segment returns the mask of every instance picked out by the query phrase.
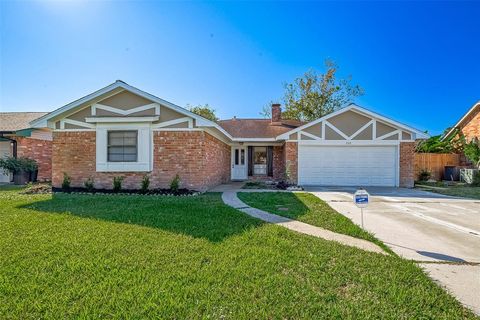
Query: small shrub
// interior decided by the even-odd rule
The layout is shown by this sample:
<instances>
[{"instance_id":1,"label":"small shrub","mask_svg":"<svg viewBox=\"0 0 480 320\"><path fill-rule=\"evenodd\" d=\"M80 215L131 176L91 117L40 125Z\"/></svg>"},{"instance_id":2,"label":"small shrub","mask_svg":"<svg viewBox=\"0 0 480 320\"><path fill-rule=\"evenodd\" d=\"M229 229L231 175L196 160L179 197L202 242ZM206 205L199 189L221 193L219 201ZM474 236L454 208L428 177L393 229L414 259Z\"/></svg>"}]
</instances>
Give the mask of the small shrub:
<instances>
[{"instance_id":1,"label":"small shrub","mask_svg":"<svg viewBox=\"0 0 480 320\"><path fill-rule=\"evenodd\" d=\"M146 193L148 192L149 187L150 183L150 179L149 179L148 175L144 175L142 179L141 186L141 192L145 194Z\"/></svg>"},{"instance_id":2,"label":"small shrub","mask_svg":"<svg viewBox=\"0 0 480 320\"><path fill-rule=\"evenodd\" d=\"M32 159L24 157L17 157L19 158L12 157L8 157L0 160L0 167L6 174L11 173L30 172L34 172L38 169L38 165L36 161Z\"/></svg>"},{"instance_id":3,"label":"small shrub","mask_svg":"<svg viewBox=\"0 0 480 320\"><path fill-rule=\"evenodd\" d=\"M418 180L421 181L428 181L431 177L431 173L430 171L426 169L423 169L419 172L418 176Z\"/></svg>"},{"instance_id":4,"label":"small shrub","mask_svg":"<svg viewBox=\"0 0 480 320\"><path fill-rule=\"evenodd\" d=\"M113 178L113 190L114 192L118 192L122 190L122 183L124 179L124 177L122 176L117 176Z\"/></svg>"},{"instance_id":5,"label":"small shrub","mask_svg":"<svg viewBox=\"0 0 480 320\"><path fill-rule=\"evenodd\" d=\"M65 171L63 174L62 189L67 191L68 190L70 189L71 182L71 178Z\"/></svg>"},{"instance_id":6,"label":"small shrub","mask_svg":"<svg viewBox=\"0 0 480 320\"><path fill-rule=\"evenodd\" d=\"M170 184L170 189L175 193L177 193L179 189L180 183L180 178L178 174L176 174L176 175L173 179Z\"/></svg>"},{"instance_id":7,"label":"small shrub","mask_svg":"<svg viewBox=\"0 0 480 320\"><path fill-rule=\"evenodd\" d=\"M84 183L84 185L88 192L92 192L94 189L94 179L91 177L89 177Z\"/></svg>"},{"instance_id":8,"label":"small shrub","mask_svg":"<svg viewBox=\"0 0 480 320\"><path fill-rule=\"evenodd\" d=\"M475 171L477 172L474 172L472 181L471 186L478 187L480 187L480 171Z\"/></svg>"}]
</instances>

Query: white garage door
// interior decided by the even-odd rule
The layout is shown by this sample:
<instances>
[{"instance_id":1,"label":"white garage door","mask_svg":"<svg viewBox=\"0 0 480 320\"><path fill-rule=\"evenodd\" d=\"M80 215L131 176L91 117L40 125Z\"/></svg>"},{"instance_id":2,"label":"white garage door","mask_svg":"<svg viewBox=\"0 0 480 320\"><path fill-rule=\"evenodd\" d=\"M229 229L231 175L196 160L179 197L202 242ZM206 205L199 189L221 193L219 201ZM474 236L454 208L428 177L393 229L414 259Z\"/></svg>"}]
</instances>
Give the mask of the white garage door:
<instances>
[{"instance_id":1,"label":"white garage door","mask_svg":"<svg viewBox=\"0 0 480 320\"><path fill-rule=\"evenodd\" d=\"M298 150L298 180L300 185L339 186L396 186L398 162L397 161L397 146L329 146L307 145L299 145Z\"/></svg>"}]
</instances>

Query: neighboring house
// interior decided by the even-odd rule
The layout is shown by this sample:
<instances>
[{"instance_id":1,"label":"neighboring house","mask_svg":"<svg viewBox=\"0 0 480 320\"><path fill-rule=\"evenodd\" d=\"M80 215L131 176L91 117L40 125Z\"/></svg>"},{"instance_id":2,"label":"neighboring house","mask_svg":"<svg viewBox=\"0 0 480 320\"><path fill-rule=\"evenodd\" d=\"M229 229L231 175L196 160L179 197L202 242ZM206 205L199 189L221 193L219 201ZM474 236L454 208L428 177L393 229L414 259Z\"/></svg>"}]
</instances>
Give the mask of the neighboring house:
<instances>
[{"instance_id":1,"label":"neighboring house","mask_svg":"<svg viewBox=\"0 0 480 320\"><path fill-rule=\"evenodd\" d=\"M233 180L262 179L288 180L303 185L398 186L412 187L414 179L414 144L416 139L427 138L424 133L355 105L351 105L320 119L305 124L295 121L282 121L280 105L272 105L272 119L235 119L213 122L171 103L133 87L120 80L110 85L56 110L32 122L32 128L49 128L53 131L52 180L54 187L61 187L64 172L71 177L72 186L82 187L86 178L93 177L96 188L111 188L113 177L124 176L124 188L139 188L143 176L147 174L150 178L152 187L167 187L175 175L179 174L183 187L202 190Z\"/></svg>"},{"instance_id":2,"label":"neighboring house","mask_svg":"<svg viewBox=\"0 0 480 320\"><path fill-rule=\"evenodd\" d=\"M452 136L461 132L465 137L468 142L475 138L480 138L480 101L476 102L460 120L444 135L443 139L446 139Z\"/></svg>"},{"instance_id":3,"label":"neighboring house","mask_svg":"<svg viewBox=\"0 0 480 320\"><path fill-rule=\"evenodd\" d=\"M39 166L37 179L40 181L51 181L51 163L52 141L52 131L47 128L31 128L29 123L34 120L48 113L42 112L7 112L5 113L0 113L0 157L27 157L36 160ZM12 178L10 174L6 174L0 169L0 182L10 182Z\"/></svg>"}]
</instances>

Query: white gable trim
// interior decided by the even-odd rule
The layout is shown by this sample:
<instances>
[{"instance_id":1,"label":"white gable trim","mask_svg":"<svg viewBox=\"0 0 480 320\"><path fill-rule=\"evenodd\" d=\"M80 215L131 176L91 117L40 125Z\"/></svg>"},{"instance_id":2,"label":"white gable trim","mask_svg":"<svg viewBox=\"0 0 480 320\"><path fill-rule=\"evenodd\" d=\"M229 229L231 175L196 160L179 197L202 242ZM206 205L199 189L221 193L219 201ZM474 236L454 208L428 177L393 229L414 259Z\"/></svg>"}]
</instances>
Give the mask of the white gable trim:
<instances>
[{"instance_id":1,"label":"white gable trim","mask_svg":"<svg viewBox=\"0 0 480 320\"><path fill-rule=\"evenodd\" d=\"M138 122L136 123L143 122L151 122L159 120L159 116L147 116L143 117L89 117L85 118L85 122L90 123L123 123Z\"/></svg>"},{"instance_id":2,"label":"white gable trim","mask_svg":"<svg viewBox=\"0 0 480 320\"><path fill-rule=\"evenodd\" d=\"M376 121L377 120L373 119L372 120L368 122L354 133L354 134L350 136L350 140L354 139L357 136L365 130L371 125L374 126L374 124ZM376 132L373 132L372 137L372 139L375 139Z\"/></svg>"},{"instance_id":3,"label":"white gable trim","mask_svg":"<svg viewBox=\"0 0 480 320\"><path fill-rule=\"evenodd\" d=\"M350 111L356 112L360 114L369 116L373 118L402 129L406 131L410 132L420 139L425 139L429 137L429 135L424 133L417 129L405 125L389 118L383 116L361 107L354 104L350 104L350 105L344 108L338 110L325 116L315 120L296 128L289 131L281 135L277 136L277 139L282 139L287 140L290 135L298 132L318 123L322 122L322 135L324 138L324 127L325 121L340 114L345 112Z\"/></svg>"},{"instance_id":4,"label":"white gable trim","mask_svg":"<svg viewBox=\"0 0 480 320\"><path fill-rule=\"evenodd\" d=\"M84 97L62 107L46 115L35 120L30 123L33 128L46 127L48 126L48 121L61 114L77 107L113 90L121 89L119 92L126 90L147 99L192 118L196 120L196 125L206 127L214 127L230 139L234 138L216 123L200 116L192 112L174 104L148 93L129 85L122 81L117 80L115 83L111 84Z\"/></svg>"},{"instance_id":5,"label":"white gable trim","mask_svg":"<svg viewBox=\"0 0 480 320\"><path fill-rule=\"evenodd\" d=\"M188 117L182 117L184 118L180 118L163 122L157 124L153 124L152 127L153 128L161 128L177 124L181 123L188 122L189 126L187 127L192 128L192 119Z\"/></svg>"},{"instance_id":6,"label":"white gable trim","mask_svg":"<svg viewBox=\"0 0 480 320\"><path fill-rule=\"evenodd\" d=\"M155 109L155 115L159 116L160 114L160 106L158 103L154 103L141 106L126 110L121 109L101 104L97 103L92 105L92 109L91 110L92 116L96 116L96 109L100 109L113 113L119 114L124 116L143 111L150 109Z\"/></svg>"},{"instance_id":7,"label":"white gable trim","mask_svg":"<svg viewBox=\"0 0 480 320\"><path fill-rule=\"evenodd\" d=\"M303 135L307 137L311 138L315 140L321 140L321 138L310 133L304 131L300 131L299 133L300 135L300 139L298 140L301 140L301 135Z\"/></svg>"},{"instance_id":8,"label":"white gable trim","mask_svg":"<svg viewBox=\"0 0 480 320\"><path fill-rule=\"evenodd\" d=\"M335 132L341 136L346 140L349 140L349 137L344 133L334 126L334 125L327 121L324 121L326 126L327 126ZM324 139L326 140L325 136Z\"/></svg>"},{"instance_id":9,"label":"white gable trim","mask_svg":"<svg viewBox=\"0 0 480 320\"><path fill-rule=\"evenodd\" d=\"M65 124L69 124L85 128L89 128L91 129L95 128L95 125L92 125L92 124L79 121L70 119L62 119L60 122L60 129L65 129Z\"/></svg>"}]
</instances>

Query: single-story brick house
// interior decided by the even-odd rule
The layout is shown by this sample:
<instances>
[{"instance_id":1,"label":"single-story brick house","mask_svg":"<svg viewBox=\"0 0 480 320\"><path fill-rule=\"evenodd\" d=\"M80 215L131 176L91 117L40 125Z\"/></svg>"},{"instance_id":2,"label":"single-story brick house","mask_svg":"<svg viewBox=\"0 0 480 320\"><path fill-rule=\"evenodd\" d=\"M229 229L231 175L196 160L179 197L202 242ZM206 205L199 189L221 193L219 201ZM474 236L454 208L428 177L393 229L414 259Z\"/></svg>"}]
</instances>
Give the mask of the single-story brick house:
<instances>
[{"instance_id":1,"label":"single-story brick house","mask_svg":"<svg viewBox=\"0 0 480 320\"><path fill-rule=\"evenodd\" d=\"M112 84L41 117L31 123L33 128L50 128L53 132L52 171L52 184L57 187L61 185L64 172L71 176L72 186L82 186L87 178L92 177L97 188L111 188L113 176L125 176L124 188L139 188L142 177L146 174L150 177L152 187L167 187L174 176L179 173L183 187L200 190L205 190L216 185L234 180L246 180L251 178L288 179L301 185L403 186L413 187L413 160L415 139L427 138L424 133L353 104L329 115L308 123L282 120L280 105L272 105L272 119L235 119L213 122L171 103L129 85L119 80Z\"/></svg>"},{"instance_id":2,"label":"single-story brick house","mask_svg":"<svg viewBox=\"0 0 480 320\"><path fill-rule=\"evenodd\" d=\"M37 179L40 181L51 181L51 165L52 143L52 130L48 128L31 128L30 122L38 118L47 114L46 112L2 112L0 115L0 157L26 157L36 160L39 166ZM0 169L0 183L9 183L13 178L11 174L6 174Z\"/></svg>"},{"instance_id":3,"label":"single-story brick house","mask_svg":"<svg viewBox=\"0 0 480 320\"><path fill-rule=\"evenodd\" d=\"M475 138L480 139L480 101L479 101L473 105L454 126L444 135L443 139L448 138L457 133L461 132L465 137L468 142Z\"/></svg>"}]
</instances>

